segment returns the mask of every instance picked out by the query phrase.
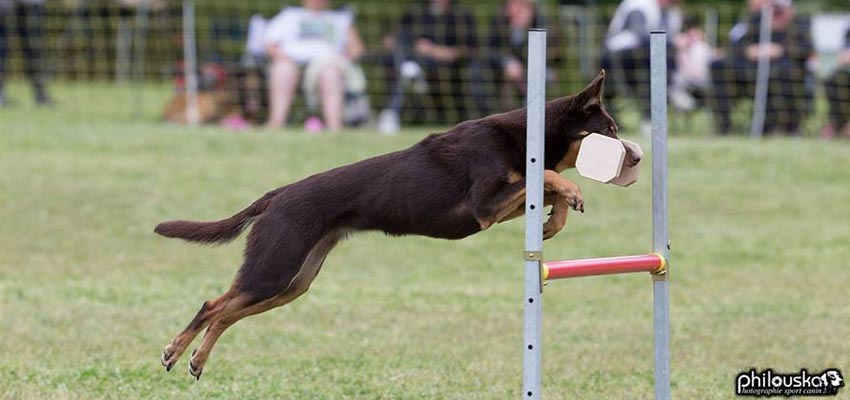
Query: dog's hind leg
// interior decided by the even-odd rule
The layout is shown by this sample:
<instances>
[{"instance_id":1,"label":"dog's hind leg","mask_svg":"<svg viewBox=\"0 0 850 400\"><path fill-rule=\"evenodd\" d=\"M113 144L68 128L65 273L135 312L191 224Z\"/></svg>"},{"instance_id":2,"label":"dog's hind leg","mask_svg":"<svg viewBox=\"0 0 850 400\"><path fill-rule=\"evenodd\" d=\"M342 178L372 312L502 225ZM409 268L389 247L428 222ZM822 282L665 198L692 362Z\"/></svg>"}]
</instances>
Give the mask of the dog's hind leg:
<instances>
[{"instance_id":1,"label":"dog's hind leg","mask_svg":"<svg viewBox=\"0 0 850 400\"><path fill-rule=\"evenodd\" d=\"M202 330L209 325L211 318L221 311L222 306L233 298L239 295L232 289L216 299L205 301L195 316L185 329L173 339L164 349L161 356L161 363L169 372L188 346L200 332Z\"/></svg>"},{"instance_id":2,"label":"dog's hind leg","mask_svg":"<svg viewBox=\"0 0 850 400\"><path fill-rule=\"evenodd\" d=\"M199 380L205 364L215 343L225 330L242 318L267 311L273 308L279 307L291 302L306 292L319 271L328 253L340 239L342 235L338 233L332 233L321 239L311 250L303 262L297 273L284 290L275 296L259 301L256 293L251 293L250 287L244 288L245 292L234 298L230 299L212 319L200 345L192 354L189 364L189 373ZM236 287L240 286L237 281Z\"/></svg>"}]
</instances>

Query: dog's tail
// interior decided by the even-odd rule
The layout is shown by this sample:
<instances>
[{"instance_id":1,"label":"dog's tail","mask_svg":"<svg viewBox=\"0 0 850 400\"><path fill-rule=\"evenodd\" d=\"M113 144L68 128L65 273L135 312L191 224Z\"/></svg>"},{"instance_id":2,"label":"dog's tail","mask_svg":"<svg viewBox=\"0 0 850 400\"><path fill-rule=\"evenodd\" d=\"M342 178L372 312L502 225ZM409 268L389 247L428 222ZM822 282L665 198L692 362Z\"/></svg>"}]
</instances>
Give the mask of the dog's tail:
<instances>
[{"instance_id":1,"label":"dog's tail","mask_svg":"<svg viewBox=\"0 0 850 400\"><path fill-rule=\"evenodd\" d=\"M235 239L254 219L266 210L274 197L280 193L281 188L267 193L248 207L229 218L217 221L202 222L198 221L175 220L163 222L157 225L154 231L162 236L209 244L223 244Z\"/></svg>"}]
</instances>

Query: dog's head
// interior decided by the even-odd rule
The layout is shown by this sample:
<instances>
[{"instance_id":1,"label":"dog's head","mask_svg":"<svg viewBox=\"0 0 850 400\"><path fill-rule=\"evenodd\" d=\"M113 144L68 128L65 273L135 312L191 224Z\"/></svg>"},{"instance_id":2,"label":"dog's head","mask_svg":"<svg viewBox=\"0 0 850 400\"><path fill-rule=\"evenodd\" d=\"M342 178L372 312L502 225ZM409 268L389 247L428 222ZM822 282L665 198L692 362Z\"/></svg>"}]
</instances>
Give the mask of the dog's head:
<instances>
[{"instance_id":1,"label":"dog's head","mask_svg":"<svg viewBox=\"0 0 850 400\"><path fill-rule=\"evenodd\" d=\"M583 138L592 133L597 133L617 139L618 126L615 120L607 111L602 100L605 77L605 71L601 70L585 89L574 95L556 101L554 110L547 110L547 116L552 115L557 125L557 129L547 129L547 149L551 149L561 154L547 154L547 160L558 160L554 169L558 171L574 167ZM634 166L640 161L640 156L627 147L625 165Z\"/></svg>"}]
</instances>

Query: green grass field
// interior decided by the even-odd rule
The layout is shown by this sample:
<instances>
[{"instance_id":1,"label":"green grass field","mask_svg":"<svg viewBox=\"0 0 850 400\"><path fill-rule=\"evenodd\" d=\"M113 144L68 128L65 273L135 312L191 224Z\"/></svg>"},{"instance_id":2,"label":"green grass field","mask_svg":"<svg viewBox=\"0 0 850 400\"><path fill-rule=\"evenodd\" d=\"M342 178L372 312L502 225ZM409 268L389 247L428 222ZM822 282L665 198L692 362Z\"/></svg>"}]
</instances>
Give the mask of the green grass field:
<instances>
[{"instance_id":1,"label":"green grass field","mask_svg":"<svg viewBox=\"0 0 850 400\"><path fill-rule=\"evenodd\" d=\"M219 342L198 383L186 373L186 355L169 374L158 363L162 347L189 321L203 301L219 295L227 288L240 261L243 240L215 249L157 237L151 231L158 221L175 218L218 219L239 210L267 190L329 168L410 145L426 131L409 131L393 138L355 131L334 137L258 131L237 134L213 128L193 130L134 120L102 98L98 104L61 104L56 110L0 109L0 399L148 399L231 398L260 399L518 399L521 373L523 219L517 220L456 243L419 237L389 238L374 233L355 236L332 252L310 292L289 306L246 319L229 330ZM677 135L670 142L672 301L672 391L677 399L732 399L736 373L753 367L790 371L836 367L850 375L850 147L848 143L801 139L747 140ZM651 284L648 275L627 275L552 282L545 290L544 395L550 399L644 399L652 396ZM647 168L640 182L628 189L598 185L566 172L584 188L587 213L572 216L564 232L546 244L546 259L617 255L647 252L650 246L650 181Z\"/></svg>"}]
</instances>

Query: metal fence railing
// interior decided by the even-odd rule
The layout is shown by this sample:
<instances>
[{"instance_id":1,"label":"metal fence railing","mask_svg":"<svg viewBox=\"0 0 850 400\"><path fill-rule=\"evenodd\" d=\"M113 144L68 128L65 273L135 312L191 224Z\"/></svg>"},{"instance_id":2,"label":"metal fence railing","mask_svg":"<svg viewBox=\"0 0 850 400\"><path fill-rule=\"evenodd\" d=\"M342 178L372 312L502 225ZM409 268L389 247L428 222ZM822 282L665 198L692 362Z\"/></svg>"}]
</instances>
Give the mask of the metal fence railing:
<instances>
[{"instance_id":1,"label":"metal fence railing","mask_svg":"<svg viewBox=\"0 0 850 400\"><path fill-rule=\"evenodd\" d=\"M350 40L347 35L331 38L325 28L355 29L363 44L353 65L325 62L340 71L344 122L350 125L377 123L379 128L413 124L443 125L523 105L524 99L524 32L529 27L549 28L547 92L554 97L579 90L602 66L608 69L607 100L625 126L637 129L648 118L648 41L616 37L619 22L626 32L632 27L624 11L614 6L563 5L525 0L507 0L495 2L454 1L453 9L438 12L425 1L396 2L368 1L335 4L338 15L348 15L348 22L298 25L297 35L323 34L335 46ZM184 2L193 8L191 42L186 42L184 3L169 0L79 1L0 1L0 89L0 107L24 103L31 85L37 103L88 110L85 105L105 103L139 118L157 117L185 123L187 111L186 78L197 78L197 111L200 122L229 124L234 127L265 124L269 117L269 89L287 74L270 76L268 48L275 34L260 33L283 8L275 1L229 2ZM673 126L701 126L718 133L839 133L850 115L850 59L846 31L850 30L850 9L826 8L775 0L771 10L749 9L740 1L688 5L665 24L671 34L669 68ZM292 124L318 120L327 123L326 91L322 64L296 61L297 79L288 120ZM689 123L694 118L707 123ZM183 46L194 43L194 51Z\"/></svg>"}]
</instances>

